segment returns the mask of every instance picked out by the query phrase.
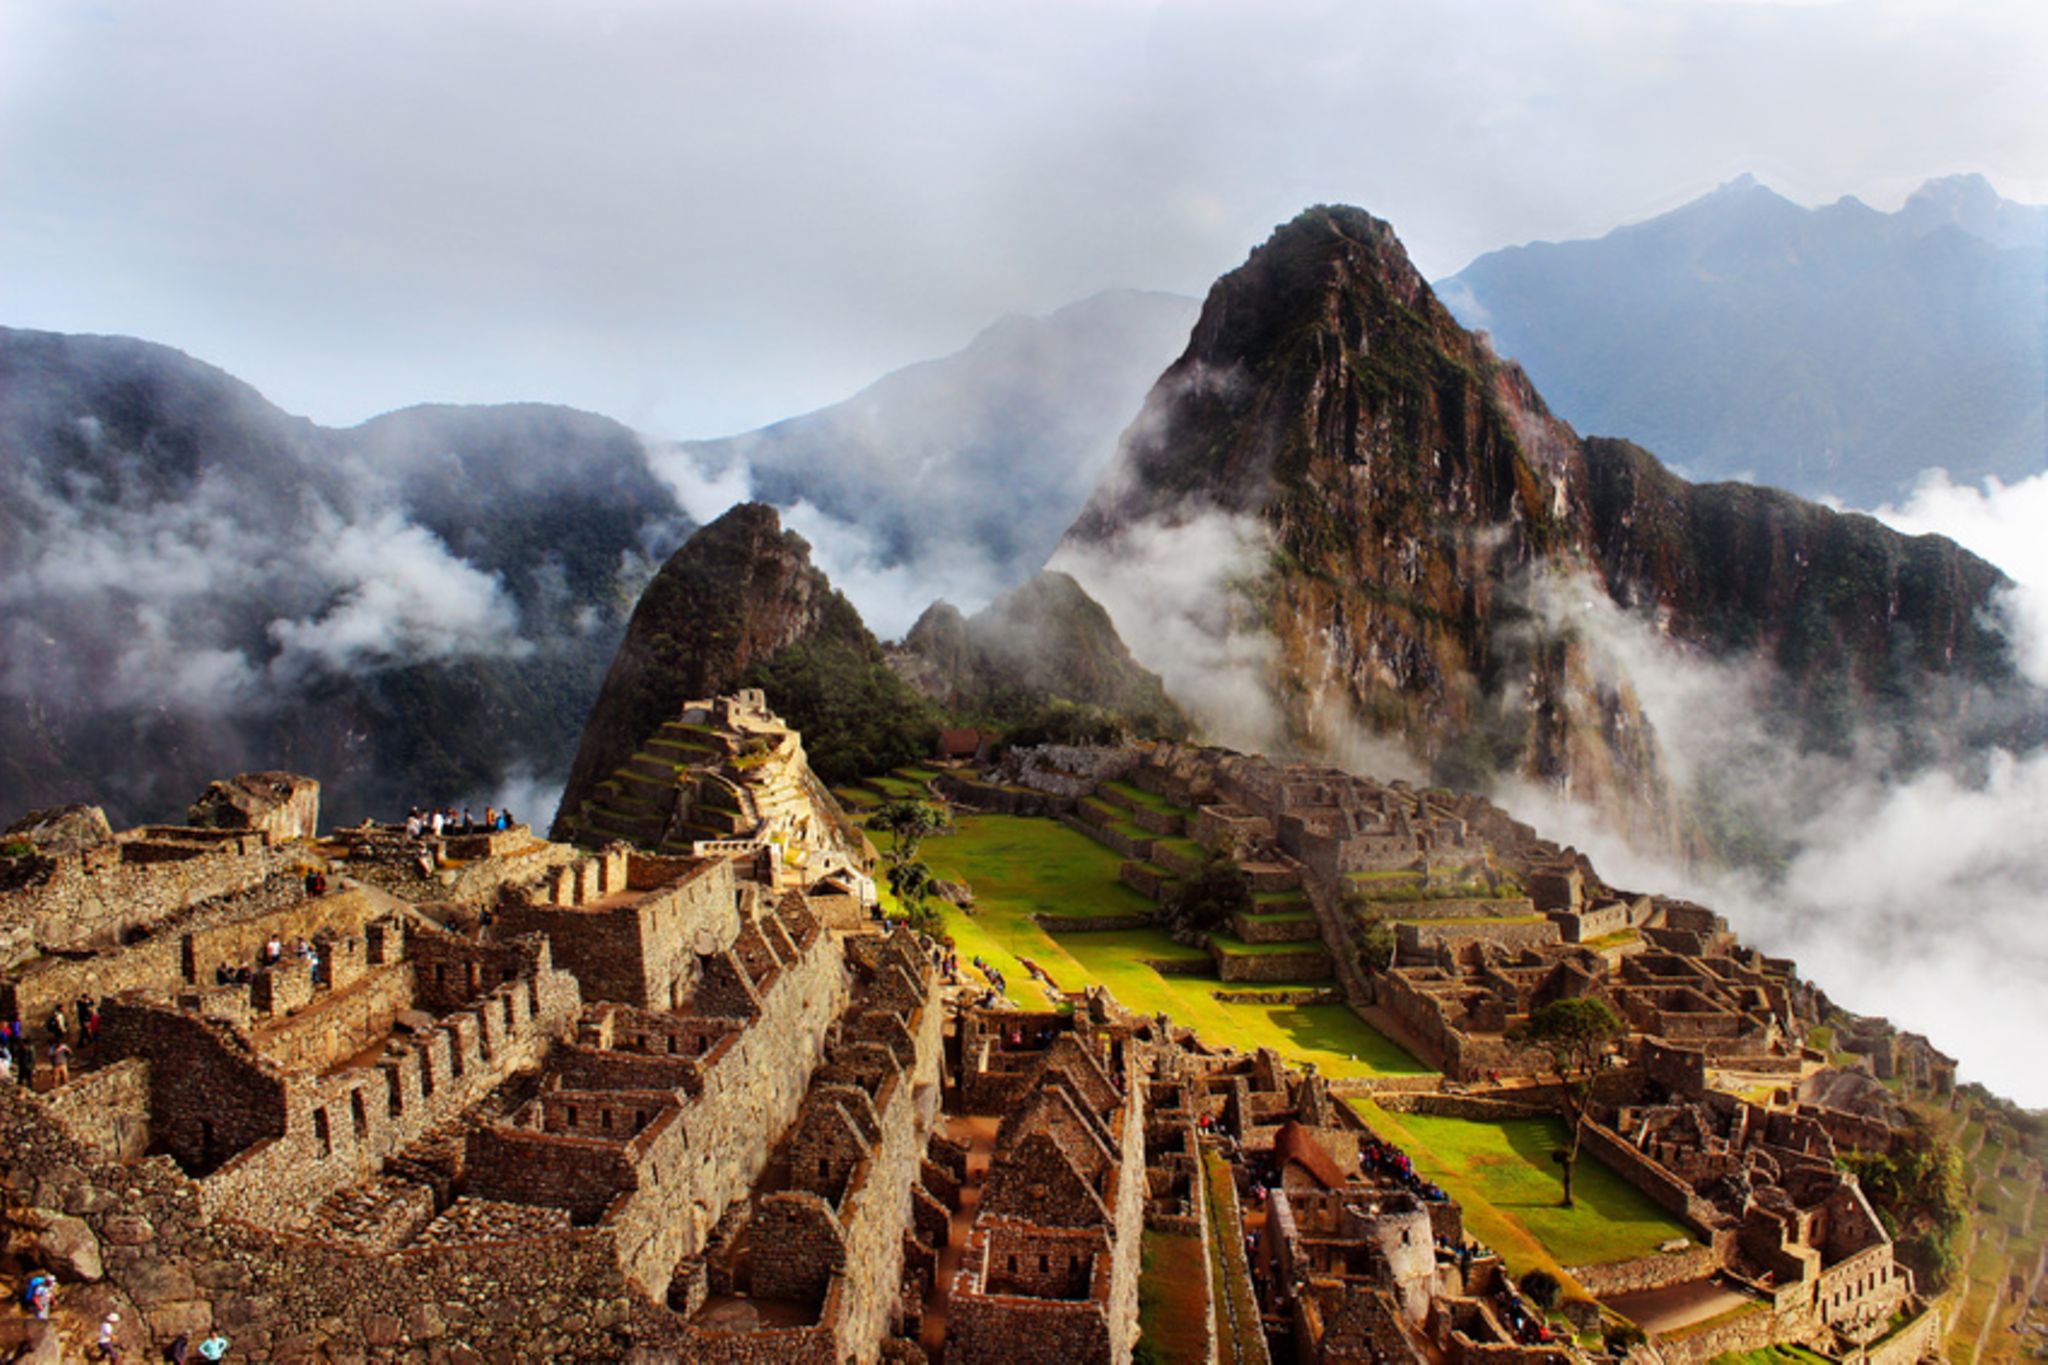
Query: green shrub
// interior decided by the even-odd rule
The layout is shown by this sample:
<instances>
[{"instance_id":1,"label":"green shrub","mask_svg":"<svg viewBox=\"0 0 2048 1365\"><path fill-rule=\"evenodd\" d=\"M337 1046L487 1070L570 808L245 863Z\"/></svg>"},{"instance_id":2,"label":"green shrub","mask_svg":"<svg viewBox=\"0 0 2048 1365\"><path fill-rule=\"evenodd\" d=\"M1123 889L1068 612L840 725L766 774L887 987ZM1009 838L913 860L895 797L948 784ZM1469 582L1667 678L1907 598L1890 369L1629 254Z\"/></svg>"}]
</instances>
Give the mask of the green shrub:
<instances>
[{"instance_id":1,"label":"green shrub","mask_svg":"<svg viewBox=\"0 0 2048 1365\"><path fill-rule=\"evenodd\" d=\"M1562 1297L1562 1286L1558 1279L1548 1271L1539 1268L1528 1271L1518 1282L1519 1291L1540 1311L1546 1313L1556 1308Z\"/></svg>"}]
</instances>

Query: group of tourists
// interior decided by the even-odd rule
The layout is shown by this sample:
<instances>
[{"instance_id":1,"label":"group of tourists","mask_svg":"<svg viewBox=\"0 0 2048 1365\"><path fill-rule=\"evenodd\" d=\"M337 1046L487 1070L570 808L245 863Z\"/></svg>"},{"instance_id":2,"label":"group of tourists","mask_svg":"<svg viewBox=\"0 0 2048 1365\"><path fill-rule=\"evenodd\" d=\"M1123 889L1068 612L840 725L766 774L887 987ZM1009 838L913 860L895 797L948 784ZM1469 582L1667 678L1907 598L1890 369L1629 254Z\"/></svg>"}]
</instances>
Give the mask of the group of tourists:
<instances>
[{"instance_id":1,"label":"group of tourists","mask_svg":"<svg viewBox=\"0 0 2048 1365\"><path fill-rule=\"evenodd\" d=\"M23 1284L19 1299L22 1310L40 1321L48 1322L55 1299L57 1282L49 1272L38 1271L31 1274ZM109 1311L100 1321L92 1357L101 1361L118 1363L126 1359L120 1340L122 1316L118 1311ZM215 1330L197 1344L196 1353L200 1361L219 1362L226 1358L231 1341L223 1334ZM188 1335L180 1333L165 1349L165 1358L175 1365L187 1365L194 1351Z\"/></svg>"},{"instance_id":2,"label":"group of tourists","mask_svg":"<svg viewBox=\"0 0 2048 1365\"><path fill-rule=\"evenodd\" d=\"M510 828L515 821L510 811L487 806L482 821L475 820L470 807L451 807L427 810L414 806L408 813L405 823L406 834L409 839L500 832Z\"/></svg>"},{"instance_id":3,"label":"group of tourists","mask_svg":"<svg viewBox=\"0 0 2048 1365\"><path fill-rule=\"evenodd\" d=\"M1446 1203L1449 1197L1439 1186L1416 1173L1407 1154L1399 1148L1370 1138L1361 1147L1361 1166L1366 1172L1388 1178L1426 1202Z\"/></svg>"},{"instance_id":4,"label":"group of tourists","mask_svg":"<svg viewBox=\"0 0 2048 1365\"><path fill-rule=\"evenodd\" d=\"M973 966L978 969L989 982L997 996L1007 996L1006 981L1004 975L999 969L979 955L975 955L972 959Z\"/></svg>"},{"instance_id":5,"label":"group of tourists","mask_svg":"<svg viewBox=\"0 0 2048 1365\"><path fill-rule=\"evenodd\" d=\"M81 995L72 1007L61 1006L52 1011L44 1027L48 1041L40 1046L16 1014L0 1024L0 1081L10 1081L33 1088L39 1060L49 1066L49 1085L56 1086L68 1083L76 1046L96 1051L101 1025L98 1003L91 995Z\"/></svg>"}]
</instances>

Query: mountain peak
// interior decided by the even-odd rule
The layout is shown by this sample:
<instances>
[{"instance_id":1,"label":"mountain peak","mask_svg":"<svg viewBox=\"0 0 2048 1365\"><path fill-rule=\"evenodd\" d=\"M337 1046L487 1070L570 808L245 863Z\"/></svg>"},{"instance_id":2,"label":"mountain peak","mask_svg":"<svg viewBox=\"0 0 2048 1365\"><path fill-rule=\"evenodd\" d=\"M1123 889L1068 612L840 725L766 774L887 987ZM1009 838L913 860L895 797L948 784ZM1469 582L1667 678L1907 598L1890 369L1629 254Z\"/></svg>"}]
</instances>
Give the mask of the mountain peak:
<instances>
[{"instance_id":1,"label":"mountain peak","mask_svg":"<svg viewBox=\"0 0 2048 1365\"><path fill-rule=\"evenodd\" d=\"M2048 243L2048 207L2021 204L2005 199L1985 175L1973 172L1928 179L1909 197L1896 216L1902 223L1921 236L1946 228L1953 228L2001 248L2038 247Z\"/></svg>"}]
</instances>

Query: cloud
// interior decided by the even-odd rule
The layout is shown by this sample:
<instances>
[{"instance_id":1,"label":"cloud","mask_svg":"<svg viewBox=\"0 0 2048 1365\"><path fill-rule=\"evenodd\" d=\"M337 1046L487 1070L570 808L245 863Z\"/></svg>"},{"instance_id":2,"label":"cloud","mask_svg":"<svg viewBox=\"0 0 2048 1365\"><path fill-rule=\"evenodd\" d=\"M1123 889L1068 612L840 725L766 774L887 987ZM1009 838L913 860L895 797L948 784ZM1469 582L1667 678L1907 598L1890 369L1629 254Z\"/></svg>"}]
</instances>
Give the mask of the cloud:
<instances>
[{"instance_id":1,"label":"cloud","mask_svg":"<svg viewBox=\"0 0 2048 1365\"><path fill-rule=\"evenodd\" d=\"M1817 7L1591 0L1566 5L1214 3L831 7L781 0L731 7L652 4L428 6L381 0L334 8L198 0L177 6L0 6L0 204L0 259L34 264L0 278L0 314L22 324L154 335L212 356L297 411L348 422L428 395L458 401L553 398L682 436L739 431L832 401L886 370L951 349L992 318L1126 285L1198 292L1278 223L1312 201L1353 200L1395 221L1432 277L1508 242L1589 235L1668 208L1750 169L1812 203L1850 193L1894 203L1929 174L1982 168L2016 196L2048 194L2038 153L2048 126L2033 87L2048 20L2032 0L1949 6L1894 0Z\"/></svg>"},{"instance_id":2,"label":"cloud","mask_svg":"<svg viewBox=\"0 0 2048 1365\"><path fill-rule=\"evenodd\" d=\"M1227 746L1257 752L1281 752L1285 747L1285 725L1270 688L1276 644L1245 587L1266 571L1271 541L1258 518L1206 508L1123 526L1109 540L1088 544L1070 540L1057 551L1046 567L1071 574L1107 611L1137 661L1160 675L1169 694L1191 713L1207 738Z\"/></svg>"},{"instance_id":3,"label":"cloud","mask_svg":"<svg viewBox=\"0 0 2048 1365\"><path fill-rule=\"evenodd\" d=\"M437 537L391 510L361 523L345 524L329 509L317 511L300 569L332 595L332 601L315 615L271 621L267 632L280 651L268 666L273 678L292 684L317 669L341 672L369 664L439 662L458 656L489 657L528 655L535 646L519 635L520 615L498 579L453 556Z\"/></svg>"},{"instance_id":4,"label":"cloud","mask_svg":"<svg viewBox=\"0 0 2048 1365\"><path fill-rule=\"evenodd\" d=\"M1597 672L1632 686L1652 726L1676 788L1723 825L1783 859L1774 867L1679 866L1668 854L1632 844L1611 817L1548 788L1512 779L1498 784L1495 800L1546 834L1584 849L1607 881L1634 889L1689 896L1722 912L1745 941L1798 960L1803 975L1851 1010L1887 1016L1959 1058L1965 1075L2027 1105L2048 1105L2048 1078L2037 1065L2038 1040L2048 1036L2048 925L2039 912L2048 877L2048 843L2039 836L2039 814L2048 804L2048 753L1990 752L1966 772L1936 768L1901 774L1880 734L1862 733L1846 756L1794 751L1763 702L1768 675L1758 666L1708 660L1666 638L1654 618L1620 608L1587 578L1549 573L1529 580L1524 599L1547 629L1572 632L1587 643ZM1906 509L1883 514L1907 530L1966 530L1991 549L2021 524L2048 484L2048 477L2009 489L1959 490L1932 478ZM2040 551L2023 538L2005 548L2018 566ZM2023 588L2010 601L2032 601Z\"/></svg>"},{"instance_id":5,"label":"cloud","mask_svg":"<svg viewBox=\"0 0 2048 1365\"><path fill-rule=\"evenodd\" d=\"M1999 603L2022 670L2037 684L2048 688L2048 534L2048 472L2007 486L1994 477L1975 487L1953 483L1945 469L1925 471L1902 507L1880 506L1872 514L1905 534L1943 534L2002 568L2016 584Z\"/></svg>"}]
</instances>

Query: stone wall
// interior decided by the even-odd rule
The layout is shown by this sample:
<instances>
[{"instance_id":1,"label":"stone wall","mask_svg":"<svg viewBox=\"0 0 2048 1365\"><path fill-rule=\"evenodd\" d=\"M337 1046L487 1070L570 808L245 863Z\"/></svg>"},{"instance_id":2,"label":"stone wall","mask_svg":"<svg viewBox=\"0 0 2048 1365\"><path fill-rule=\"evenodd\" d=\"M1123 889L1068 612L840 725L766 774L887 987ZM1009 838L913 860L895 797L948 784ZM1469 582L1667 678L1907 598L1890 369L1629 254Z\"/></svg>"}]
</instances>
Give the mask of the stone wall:
<instances>
[{"instance_id":1,"label":"stone wall","mask_svg":"<svg viewBox=\"0 0 2048 1365\"><path fill-rule=\"evenodd\" d=\"M733 867L725 859L685 865L633 855L625 884L613 887L609 879L596 875L604 860L595 858L557 868L543 883L501 893L497 914L501 934L546 933L554 945L556 959L581 982L588 998L663 1008L680 1008L695 990L697 957L726 949L732 942L737 923ZM677 879L645 891L630 880L651 881L661 871ZM620 893L638 894L639 898L619 900Z\"/></svg>"},{"instance_id":2,"label":"stone wall","mask_svg":"<svg viewBox=\"0 0 2048 1365\"><path fill-rule=\"evenodd\" d=\"M846 1005L848 990L840 940L815 929L808 945L760 996L760 1012L744 1029L727 1037L703 1059L701 1090L640 1150L638 1186L606 1216L627 1276L653 1298L662 1299L678 1261L703 1251L711 1229L730 1204L749 1193L771 1154L765 1136L781 1132L795 1118L812 1074L823 1055L825 1034Z\"/></svg>"},{"instance_id":3,"label":"stone wall","mask_svg":"<svg viewBox=\"0 0 2048 1365\"><path fill-rule=\"evenodd\" d=\"M1217 975L1225 982L1297 982L1323 979L1333 975L1329 953L1318 943L1299 952L1230 953L1212 944L1211 955Z\"/></svg>"},{"instance_id":4,"label":"stone wall","mask_svg":"<svg viewBox=\"0 0 2048 1365\"><path fill-rule=\"evenodd\" d=\"M933 788L949 801L968 809L1021 816L1051 817L1060 816L1072 808L1073 796L1022 789L1018 786L982 781L955 773L941 772L932 783Z\"/></svg>"},{"instance_id":5,"label":"stone wall","mask_svg":"<svg viewBox=\"0 0 2048 1365\"><path fill-rule=\"evenodd\" d=\"M1653 1254L1613 1263L1572 1267L1570 1273L1588 1293L1598 1297L1660 1289L1705 1279L1721 1268L1720 1259L1710 1245L1694 1245L1681 1252Z\"/></svg>"},{"instance_id":6,"label":"stone wall","mask_svg":"<svg viewBox=\"0 0 2048 1365\"><path fill-rule=\"evenodd\" d=\"M324 1245L203 1207L198 1186L164 1156L112 1165L71 1140L34 1097L0 1086L0 1146L9 1156L0 1173L12 1208L70 1210L104 1263L96 1278L67 1286L63 1301L89 1321L108 1309L122 1312L124 1338L137 1358L156 1358L176 1334L197 1337L217 1328L233 1338L235 1359L263 1360L400 1355L409 1350L448 1352L454 1357L624 1359L634 1338L651 1333L665 1313L635 1296L621 1278L608 1240L591 1230L481 1247L432 1245L386 1253Z\"/></svg>"},{"instance_id":7,"label":"stone wall","mask_svg":"<svg viewBox=\"0 0 2048 1365\"><path fill-rule=\"evenodd\" d=\"M6 936L14 945L13 956L0 967L13 967L36 951L70 951L122 942L141 931L152 929L189 905L257 885L298 856L298 850L274 845L261 833L163 830L146 837L127 835L114 845L40 860L39 878L0 895L0 926L17 931Z\"/></svg>"},{"instance_id":8,"label":"stone wall","mask_svg":"<svg viewBox=\"0 0 2048 1365\"><path fill-rule=\"evenodd\" d=\"M566 1036L581 1002L574 979L552 968L544 941L525 946L528 973L497 983L439 1021L439 1027L361 1067L287 1075L231 1027L187 1013L124 1000L109 1001L103 1011L102 1047L110 1057L142 1057L149 1062L153 1139L200 1181L205 1207L283 1227L301 1226L328 1193L372 1179L384 1161L431 1129L459 1115L516 1070L535 1067L555 1038ZM488 954L492 948L428 934L413 937L451 954L467 947Z\"/></svg>"},{"instance_id":9,"label":"stone wall","mask_svg":"<svg viewBox=\"0 0 2048 1365\"><path fill-rule=\"evenodd\" d=\"M138 1160L149 1148L151 1135L150 1082L148 1063L138 1058L128 1058L80 1075L65 1085L47 1093L46 1100L51 1114L70 1136L97 1159L105 1161Z\"/></svg>"},{"instance_id":10,"label":"stone wall","mask_svg":"<svg viewBox=\"0 0 2048 1365\"><path fill-rule=\"evenodd\" d=\"M1661 1207L1684 1221L1702 1238L1711 1242L1715 1228L1723 1220L1711 1204L1694 1193L1691 1188L1604 1125L1587 1120L1581 1152L1594 1156Z\"/></svg>"},{"instance_id":11,"label":"stone wall","mask_svg":"<svg viewBox=\"0 0 2048 1365\"><path fill-rule=\"evenodd\" d=\"M1091 794L1101 783L1128 777L1144 758L1140 751L1124 747L1110 748L1052 745L1012 748L1002 762L999 775L1008 781L1057 796L1075 799Z\"/></svg>"},{"instance_id":12,"label":"stone wall","mask_svg":"<svg viewBox=\"0 0 2048 1365\"><path fill-rule=\"evenodd\" d=\"M295 1015L266 1024L257 1031L255 1044L264 1057L288 1069L322 1071L346 1060L389 1033L398 1014L412 1008L415 1000L414 970L411 963L395 962L372 968L351 985L319 997Z\"/></svg>"},{"instance_id":13,"label":"stone wall","mask_svg":"<svg viewBox=\"0 0 2048 1365\"><path fill-rule=\"evenodd\" d=\"M1534 923L1494 920L1480 923L1404 922L1396 924L1397 960L1431 957L1440 949L1455 951L1465 944L1483 942L1509 949L1557 944L1562 941L1558 925L1548 919Z\"/></svg>"}]
</instances>

